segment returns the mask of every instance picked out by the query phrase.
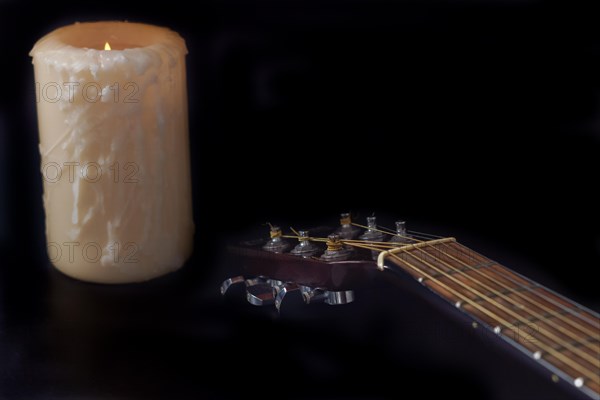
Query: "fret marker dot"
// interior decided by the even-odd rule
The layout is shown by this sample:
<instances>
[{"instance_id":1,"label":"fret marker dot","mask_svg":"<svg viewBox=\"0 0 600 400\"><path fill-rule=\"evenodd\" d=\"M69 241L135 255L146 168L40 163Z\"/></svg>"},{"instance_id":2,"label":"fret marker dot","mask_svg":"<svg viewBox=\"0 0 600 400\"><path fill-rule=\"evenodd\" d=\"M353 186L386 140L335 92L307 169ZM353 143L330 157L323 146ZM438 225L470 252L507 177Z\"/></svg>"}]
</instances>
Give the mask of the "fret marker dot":
<instances>
[{"instance_id":1,"label":"fret marker dot","mask_svg":"<svg viewBox=\"0 0 600 400\"><path fill-rule=\"evenodd\" d=\"M455 304L456 309L457 308L460 308L462 304L462 303L461 301L457 301Z\"/></svg>"},{"instance_id":2,"label":"fret marker dot","mask_svg":"<svg viewBox=\"0 0 600 400\"><path fill-rule=\"evenodd\" d=\"M478 328L478 323L474 321L473 323L472 321L472 326L474 329Z\"/></svg>"},{"instance_id":3,"label":"fret marker dot","mask_svg":"<svg viewBox=\"0 0 600 400\"><path fill-rule=\"evenodd\" d=\"M554 383L558 383L560 379L559 378L556 374L553 374L551 378Z\"/></svg>"},{"instance_id":4,"label":"fret marker dot","mask_svg":"<svg viewBox=\"0 0 600 400\"><path fill-rule=\"evenodd\" d=\"M574 385L579 388L581 388L582 387L584 383L584 379L580 377L579 377L574 380Z\"/></svg>"},{"instance_id":5,"label":"fret marker dot","mask_svg":"<svg viewBox=\"0 0 600 400\"><path fill-rule=\"evenodd\" d=\"M418 280L418 282L422 283L423 281L423 277L419 277Z\"/></svg>"},{"instance_id":6,"label":"fret marker dot","mask_svg":"<svg viewBox=\"0 0 600 400\"><path fill-rule=\"evenodd\" d=\"M541 351L536 351L533 355L534 359L538 360L541 359L542 355Z\"/></svg>"},{"instance_id":7,"label":"fret marker dot","mask_svg":"<svg viewBox=\"0 0 600 400\"><path fill-rule=\"evenodd\" d=\"M494 333L496 334L500 334L502 329L500 326L496 326L494 329Z\"/></svg>"}]
</instances>

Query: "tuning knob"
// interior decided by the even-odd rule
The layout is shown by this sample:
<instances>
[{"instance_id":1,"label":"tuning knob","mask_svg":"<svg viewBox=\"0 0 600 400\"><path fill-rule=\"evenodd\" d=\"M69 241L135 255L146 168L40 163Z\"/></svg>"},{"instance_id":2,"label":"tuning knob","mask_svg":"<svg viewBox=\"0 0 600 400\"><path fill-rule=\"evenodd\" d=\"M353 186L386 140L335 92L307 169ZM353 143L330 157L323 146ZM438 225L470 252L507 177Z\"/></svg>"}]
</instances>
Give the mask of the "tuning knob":
<instances>
[{"instance_id":1,"label":"tuning knob","mask_svg":"<svg viewBox=\"0 0 600 400\"><path fill-rule=\"evenodd\" d=\"M410 243L411 238L410 237L407 233L406 228L405 221L397 221L395 222L396 228L396 235L395 235L389 240L391 243L395 243L406 244Z\"/></svg>"},{"instance_id":2,"label":"tuning knob","mask_svg":"<svg viewBox=\"0 0 600 400\"><path fill-rule=\"evenodd\" d=\"M354 293L352 290L340 291L329 291L319 288L312 288L305 286L300 286L300 290L302 294L304 300L306 304L314 303L323 302L330 305L339 305L346 304L350 303L354 301Z\"/></svg>"},{"instance_id":3,"label":"tuning knob","mask_svg":"<svg viewBox=\"0 0 600 400\"><path fill-rule=\"evenodd\" d=\"M282 253L286 251L291 245L281 237L282 233L281 229L277 226L271 226L270 235L270 239L263 247L264 250L271 252L278 253Z\"/></svg>"},{"instance_id":4,"label":"tuning knob","mask_svg":"<svg viewBox=\"0 0 600 400\"><path fill-rule=\"evenodd\" d=\"M293 249L292 249L290 253L296 255L304 257L310 257L320 252L320 248L309 240L309 235L308 231L302 230L298 232L299 236L298 241L299 239L299 244Z\"/></svg>"},{"instance_id":5,"label":"tuning knob","mask_svg":"<svg viewBox=\"0 0 600 400\"><path fill-rule=\"evenodd\" d=\"M346 304L350 303L354 301L354 292L351 290L344 291L325 291L326 296L325 303L332 305L339 305Z\"/></svg>"},{"instance_id":6,"label":"tuning knob","mask_svg":"<svg viewBox=\"0 0 600 400\"><path fill-rule=\"evenodd\" d=\"M326 242L327 248L323 255L321 255L321 259L328 261L342 261L348 259L352 254L352 249L344 246L340 239L339 235L333 234L328 236L328 238Z\"/></svg>"},{"instance_id":7,"label":"tuning knob","mask_svg":"<svg viewBox=\"0 0 600 400\"><path fill-rule=\"evenodd\" d=\"M300 286L300 290L302 294L303 299L306 304L321 302L325 301L325 290L318 288L313 288L306 286Z\"/></svg>"},{"instance_id":8,"label":"tuning knob","mask_svg":"<svg viewBox=\"0 0 600 400\"><path fill-rule=\"evenodd\" d=\"M246 298L249 303L256 306L263 306L270 305L274 304L274 295L272 286L266 283L259 284L247 287L246 292Z\"/></svg>"},{"instance_id":9,"label":"tuning knob","mask_svg":"<svg viewBox=\"0 0 600 400\"><path fill-rule=\"evenodd\" d=\"M276 294L274 303L277 310L281 312L281 307L283 303L284 299L288 299L291 294L300 293L299 286L293 283L284 283L275 287ZM286 300L286 305L288 301Z\"/></svg>"},{"instance_id":10,"label":"tuning knob","mask_svg":"<svg viewBox=\"0 0 600 400\"><path fill-rule=\"evenodd\" d=\"M246 287L246 298L249 303L256 306L265 306L274 304L275 296L275 286L280 284L280 281L275 281L260 277L250 279L245 280Z\"/></svg>"},{"instance_id":11,"label":"tuning knob","mask_svg":"<svg viewBox=\"0 0 600 400\"><path fill-rule=\"evenodd\" d=\"M340 226L335 233L340 236L340 238L349 240L354 239L359 235L360 229L352 225L351 217L350 213L342 213L340 217Z\"/></svg>"},{"instance_id":12,"label":"tuning knob","mask_svg":"<svg viewBox=\"0 0 600 400\"><path fill-rule=\"evenodd\" d=\"M231 286L246 282L245 281L245 278L242 276L237 276L235 277L229 278L222 282L221 286L220 287L220 291L221 295L225 295Z\"/></svg>"},{"instance_id":13,"label":"tuning knob","mask_svg":"<svg viewBox=\"0 0 600 400\"><path fill-rule=\"evenodd\" d=\"M237 276L225 280L220 287L221 294L225 295L231 287L244 283L246 288L246 298L249 303L256 306L262 306L275 305L276 309L280 311L285 298L287 304L295 298L300 302L301 297L305 304L317 303L325 303L331 305L335 305L346 304L354 301L354 294L352 290L342 291L330 291L319 288L313 288L296 284L291 282L285 282L259 277L246 279L242 276ZM293 293L292 300L287 300Z\"/></svg>"},{"instance_id":14,"label":"tuning knob","mask_svg":"<svg viewBox=\"0 0 600 400\"><path fill-rule=\"evenodd\" d=\"M384 234L377 228L376 219L375 215L370 217L367 217L367 223L368 229L358 238L361 240L375 242L384 242ZM379 252L372 249L371 254L373 259L375 260L378 258Z\"/></svg>"},{"instance_id":15,"label":"tuning knob","mask_svg":"<svg viewBox=\"0 0 600 400\"><path fill-rule=\"evenodd\" d=\"M384 234L378 230L376 222L376 216L372 216L367 218L367 229L359 238L360 240L371 241L383 241L384 237Z\"/></svg>"}]
</instances>

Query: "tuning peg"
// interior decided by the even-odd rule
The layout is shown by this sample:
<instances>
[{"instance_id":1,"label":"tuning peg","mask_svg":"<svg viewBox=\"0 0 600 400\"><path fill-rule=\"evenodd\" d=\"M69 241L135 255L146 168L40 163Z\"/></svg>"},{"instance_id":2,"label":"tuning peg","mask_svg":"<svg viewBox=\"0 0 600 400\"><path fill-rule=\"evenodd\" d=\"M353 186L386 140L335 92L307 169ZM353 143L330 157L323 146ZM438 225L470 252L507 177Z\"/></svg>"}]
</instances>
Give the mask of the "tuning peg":
<instances>
[{"instance_id":1,"label":"tuning peg","mask_svg":"<svg viewBox=\"0 0 600 400\"><path fill-rule=\"evenodd\" d=\"M396 235L395 235L389 240L391 243L395 243L406 244L410 243L410 237L407 233L406 228L405 221L397 221L395 222L396 228Z\"/></svg>"},{"instance_id":2,"label":"tuning peg","mask_svg":"<svg viewBox=\"0 0 600 400\"><path fill-rule=\"evenodd\" d=\"M305 304L322 302L331 305L347 304L354 301L354 294L352 290L342 291L330 291L320 288L313 288L290 282L284 282L277 280L269 279L261 276L253 278L246 279L242 276L237 276L224 280L220 287L221 294L225 295L231 287L244 283L246 288L246 298L249 303L256 306L261 306L274 305L279 312L284 300L291 294L299 293Z\"/></svg>"},{"instance_id":3,"label":"tuning peg","mask_svg":"<svg viewBox=\"0 0 600 400\"><path fill-rule=\"evenodd\" d=\"M275 292L274 288L282 283L281 281L271 280L264 277L257 277L249 279L246 279L242 276L235 276L237 277L228 278L221 284L220 289L221 294L224 295L229 291L232 286L237 286L242 283L244 283L246 288L246 298L251 304L259 306L274 304Z\"/></svg>"},{"instance_id":4,"label":"tuning peg","mask_svg":"<svg viewBox=\"0 0 600 400\"><path fill-rule=\"evenodd\" d=\"M343 239L348 239L346 240L355 239L359 235L360 229L352 225L351 217L350 213L342 213L340 216L340 227L334 233L338 235Z\"/></svg>"},{"instance_id":5,"label":"tuning peg","mask_svg":"<svg viewBox=\"0 0 600 400\"><path fill-rule=\"evenodd\" d=\"M325 299L325 290L318 288L313 288L306 286L300 286L300 290L305 303L307 304L319 302L323 302Z\"/></svg>"},{"instance_id":6,"label":"tuning peg","mask_svg":"<svg viewBox=\"0 0 600 400\"><path fill-rule=\"evenodd\" d=\"M339 235L335 234L330 234L326 242L327 247L325 252L321 255L321 259L328 261L340 261L348 259L352 254L352 249L344 246L340 239Z\"/></svg>"},{"instance_id":7,"label":"tuning peg","mask_svg":"<svg viewBox=\"0 0 600 400\"><path fill-rule=\"evenodd\" d=\"M225 295L231 286L239 284L244 282L245 278L242 276L237 276L235 277L229 278L222 282L221 286L220 287L220 291L221 295Z\"/></svg>"},{"instance_id":8,"label":"tuning peg","mask_svg":"<svg viewBox=\"0 0 600 400\"><path fill-rule=\"evenodd\" d=\"M310 257L320 252L322 250L318 246L313 243L309 242L309 235L308 231L302 230L298 232L299 236L298 238L299 244L293 249L292 249L290 253L296 255L304 257Z\"/></svg>"},{"instance_id":9,"label":"tuning peg","mask_svg":"<svg viewBox=\"0 0 600 400\"><path fill-rule=\"evenodd\" d=\"M331 305L337 305L346 304L350 303L354 301L354 293L352 290L340 291L329 291L319 288L312 288L305 286L300 286L300 290L302 294L304 300L306 304L321 302Z\"/></svg>"},{"instance_id":10,"label":"tuning peg","mask_svg":"<svg viewBox=\"0 0 600 400\"><path fill-rule=\"evenodd\" d=\"M270 305L274 304L275 297L275 293L274 288L272 283L262 278L254 278L256 279L246 280L246 298L249 303L256 306L263 306Z\"/></svg>"},{"instance_id":11,"label":"tuning peg","mask_svg":"<svg viewBox=\"0 0 600 400\"><path fill-rule=\"evenodd\" d=\"M324 302L330 305L339 305L346 304L350 303L354 301L354 291L350 290L344 291L325 291L326 298Z\"/></svg>"},{"instance_id":12,"label":"tuning peg","mask_svg":"<svg viewBox=\"0 0 600 400\"><path fill-rule=\"evenodd\" d=\"M370 217L367 217L367 225L368 229L358 238L361 240L375 242L384 242L384 234L377 228L376 219L375 215ZM379 251L371 250L372 259L374 260L378 259Z\"/></svg>"},{"instance_id":13,"label":"tuning peg","mask_svg":"<svg viewBox=\"0 0 600 400\"><path fill-rule=\"evenodd\" d=\"M383 241L385 235L377 228L376 217L372 216L367 218L367 229L359 238L360 240L373 241Z\"/></svg>"},{"instance_id":14,"label":"tuning peg","mask_svg":"<svg viewBox=\"0 0 600 400\"><path fill-rule=\"evenodd\" d=\"M278 311L281 311L281 308L284 298L288 298L290 294L300 293L299 286L293 283L285 283L275 288L276 293L275 300L275 306Z\"/></svg>"},{"instance_id":15,"label":"tuning peg","mask_svg":"<svg viewBox=\"0 0 600 400\"><path fill-rule=\"evenodd\" d=\"M263 247L264 250L271 252L278 253L282 253L286 251L290 247L290 243L282 239L282 233L281 229L277 226L271 226L270 235L270 239Z\"/></svg>"}]
</instances>

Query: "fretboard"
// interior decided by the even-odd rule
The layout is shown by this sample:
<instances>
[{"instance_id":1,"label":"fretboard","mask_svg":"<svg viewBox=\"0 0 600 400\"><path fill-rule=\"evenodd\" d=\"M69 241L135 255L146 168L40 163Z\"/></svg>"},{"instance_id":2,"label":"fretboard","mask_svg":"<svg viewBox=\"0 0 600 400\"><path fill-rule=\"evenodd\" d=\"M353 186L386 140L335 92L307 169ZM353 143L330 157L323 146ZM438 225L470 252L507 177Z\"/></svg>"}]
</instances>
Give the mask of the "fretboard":
<instances>
[{"instance_id":1,"label":"fretboard","mask_svg":"<svg viewBox=\"0 0 600 400\"><path fill-rule=\"evenodd\" d=\"M600 398L600 319L598 314L512 271L458 243L452 238L448 238L410 245L381 253L378 263L380 268L400 269L411 275L421 283L473 319L473 326L487 328L549 370L552 381L565 380L592 398Z\"/></svg>"}]
</instances>

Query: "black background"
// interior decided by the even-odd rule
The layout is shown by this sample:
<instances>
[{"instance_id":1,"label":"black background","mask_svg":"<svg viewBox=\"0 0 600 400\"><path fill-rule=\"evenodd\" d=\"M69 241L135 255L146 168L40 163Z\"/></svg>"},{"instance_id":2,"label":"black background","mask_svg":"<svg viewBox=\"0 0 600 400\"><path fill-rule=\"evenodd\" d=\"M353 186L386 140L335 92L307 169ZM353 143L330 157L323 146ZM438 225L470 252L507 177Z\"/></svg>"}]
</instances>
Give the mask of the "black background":
<instances>
[{"instance_id":1,"label":"black background","mask_svg":"<svg viewBox=\"0 0 600 400\"><path fill-rule=\"evenodd\" d=\"M2 0L0 4L0 63L2 70L0 110L0 396L8 398L134 398L240 397L248 393L285 398L396 398L408 396L408 389L430 394L498 398L564 398L568 393L550 386L548 379L466 329L467 323L450 318L406 281L399 290L376 279L355 304L345 307L293 307L282 317L216 296L216 283L229 273L220 256L230 234L267 222L302 224L318 220L335 223L339 212L348 210L406 219L412 227L459 237L462 242L597 310L597 280L600 250L596 193L600 142L600 97L597 62L600 48L593 12L553 2L517 1L320 1L200 2L192 9L181 0L158 6L128 2L47 2L43 4ZM195 254L182 271L149 284L112 287L76 282L49 268L45 251L33 78L28 52L36 40L53 29L73 21L124 19L170 26L185 38L189 49L188 72L195 221L197 226Z\"/></svg>"}]
</instances>

